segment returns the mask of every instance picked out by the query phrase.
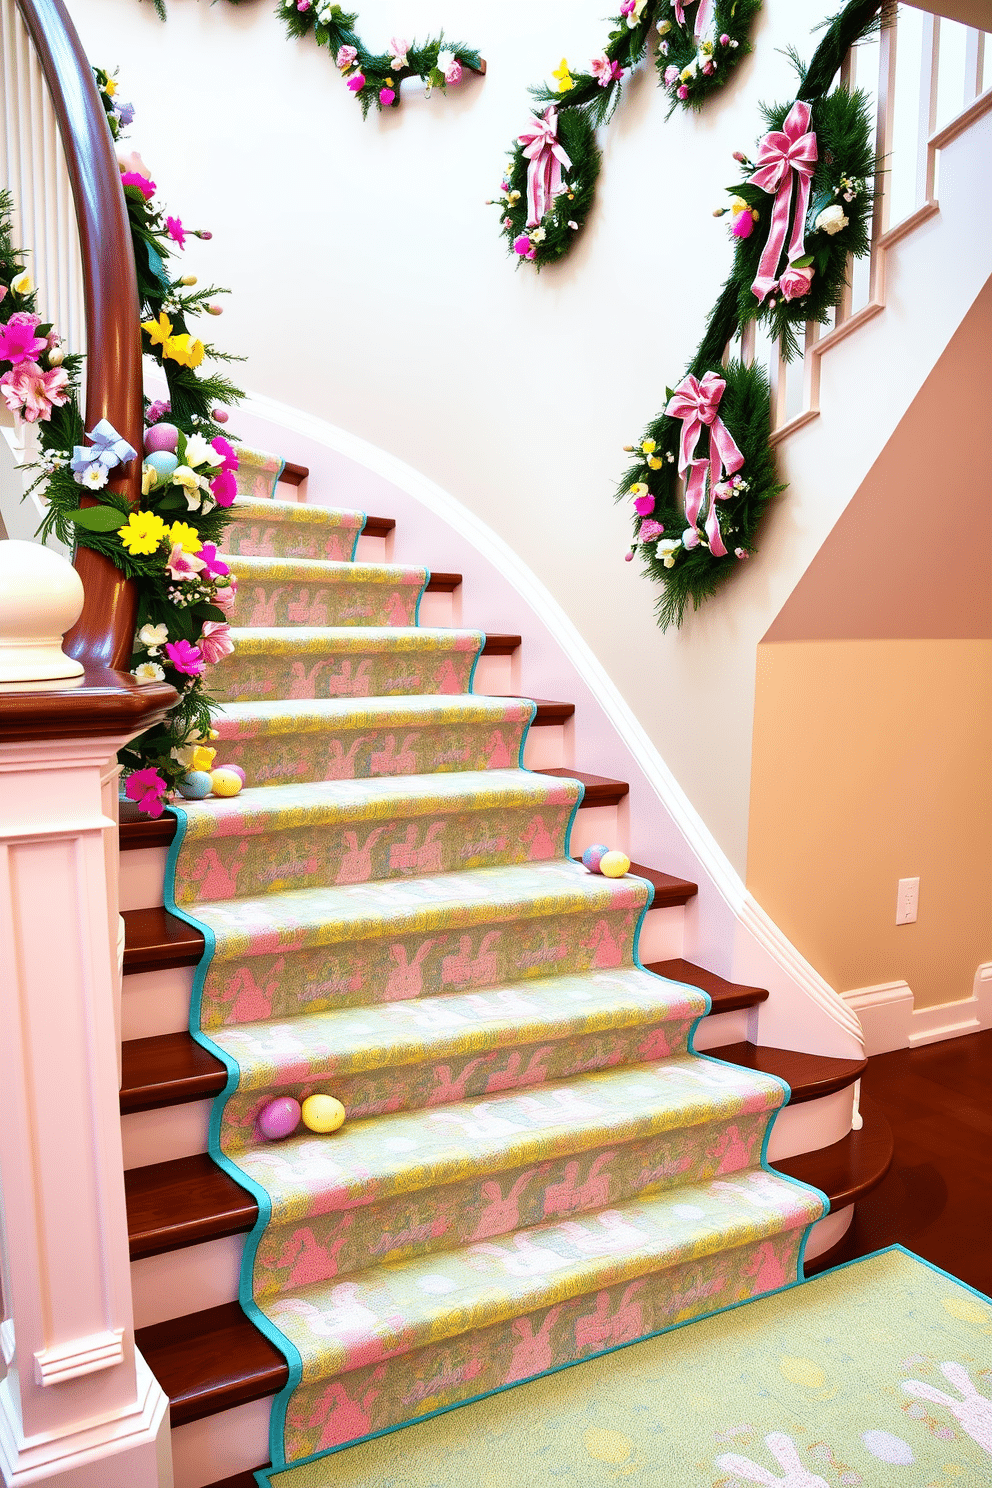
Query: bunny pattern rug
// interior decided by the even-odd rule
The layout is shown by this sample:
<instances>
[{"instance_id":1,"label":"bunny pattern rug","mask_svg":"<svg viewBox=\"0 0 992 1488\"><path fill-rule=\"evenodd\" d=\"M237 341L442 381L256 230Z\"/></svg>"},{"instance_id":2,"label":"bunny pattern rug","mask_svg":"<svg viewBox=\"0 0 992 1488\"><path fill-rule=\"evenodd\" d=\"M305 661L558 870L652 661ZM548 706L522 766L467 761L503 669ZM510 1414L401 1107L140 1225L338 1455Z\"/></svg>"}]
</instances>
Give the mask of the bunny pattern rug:
<instances>
[{"instance_id":1,"label":"bunny pattern rug","mask_svg":"<svg viewBox=\"0 0 992 1488\"><path fill-rule=\"evenodd\" d=\"M280 1488L586 1488L625 1483L663 1488L983 1488L992 1483L992 1301L897 1246L795 1287L517 1387L310 1464L257 1476L259 1484Z\"/></svg>"}]
</instances>

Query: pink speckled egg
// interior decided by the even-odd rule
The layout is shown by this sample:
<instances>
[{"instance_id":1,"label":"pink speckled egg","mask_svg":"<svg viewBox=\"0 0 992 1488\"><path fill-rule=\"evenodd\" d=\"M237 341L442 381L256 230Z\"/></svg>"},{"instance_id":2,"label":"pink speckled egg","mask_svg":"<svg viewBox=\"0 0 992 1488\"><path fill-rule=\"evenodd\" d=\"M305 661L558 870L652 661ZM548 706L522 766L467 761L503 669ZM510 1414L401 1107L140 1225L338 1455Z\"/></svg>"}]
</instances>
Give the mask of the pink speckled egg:
<instances>
[{"instance_id":1,"label":"pink speckled egg","mask_svg":"<svg viewBox=\"0 0 992 1488\"><path fill-rule=\"evenodd\" d=\"M582 854L582 862L589 872L599 874L601 861L609 850L605 844L595 844L588 847Z\"/></svg>"},{"instance_id":2,"label":"pink speckled egg","mask_svg":"<svg viewBox=\"0 0 992 1488\"><path fill-rule=\"evenodd\" d=\"M262 1135L270 1140L278 1140L289 1136L296 1130L301 1118L301 1105L294 1097L279 1097L268 1102L261 1110L258 1117L258 1128Z\"/></svg>"},{"instance_id":3,"label":"pink speckled egg","mask_svg":"<svg viewBox=\"0 0 992 1488\"><path fill-rule=\"evenodd\" d=\"M175 425L168 423L160 423L146 429L144 436L144 449L146 454L158 451L175 452L178 444L179 430Z\"/></svg>"}]
</instances>

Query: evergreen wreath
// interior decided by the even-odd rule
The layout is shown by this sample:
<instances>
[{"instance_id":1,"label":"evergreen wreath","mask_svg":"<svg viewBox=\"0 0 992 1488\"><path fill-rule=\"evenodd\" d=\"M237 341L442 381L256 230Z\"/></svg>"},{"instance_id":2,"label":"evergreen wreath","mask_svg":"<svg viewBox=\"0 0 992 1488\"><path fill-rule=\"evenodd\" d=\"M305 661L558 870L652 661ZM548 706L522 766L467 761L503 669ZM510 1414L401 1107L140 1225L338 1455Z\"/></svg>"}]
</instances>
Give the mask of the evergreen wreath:
<instances>
[{"instance_id":1,"label":"evergreen wreath","mask_svg":"<svg viewBox=\"0 0 992 1488\"><path fill-rule=\"evenodd\" d=\"M736 250L730 275L710 316L704 336L681 384L666 390L666 405L637 445L624 448L637 456L616 493L616 500L633 498L635 535L628 562L639 552L645 575L663 586L656 610L661 629L682 624L689 602L697 610L756 548L758 529L769 502L782 491L770 442L770 388L764 371L734 359L724 364L727 350L748 320L764 321L788 360L798 352L798 327L810 320L825 322L844 291L849 257L868 252L876 159L872 145L869 103L863 92L830 86L850 48L878 28L879 0L853 0L826 24L826 32L808 68L790 51L801 81L794 103L763 109L767 130L754 161L737 152L747 179L729 188Z\"/></svg>"},{"instance_id":2,"label":"evergreen wreath","mask_svg":"<svg viewBox=\"0 0 992 1488\"><path fill-rule=\"evenodd\" d=\"M556 84L531 89L537 108L530 125L515 143L503 177L500 196L489 203L501 209L501 231L513 253L540 268L567 256L592 207L602 159L595 131L609 121L618 104L624 76L642 61L653 37L657 42L656 60L660 82L670 92L670 112L678 107L697 109L727 81L734 68L751 51L750 32L762 0L624 0L602 52L591 61L588 72L572 72L564 56L552 75Z\"/></svg>"}]
</instances>

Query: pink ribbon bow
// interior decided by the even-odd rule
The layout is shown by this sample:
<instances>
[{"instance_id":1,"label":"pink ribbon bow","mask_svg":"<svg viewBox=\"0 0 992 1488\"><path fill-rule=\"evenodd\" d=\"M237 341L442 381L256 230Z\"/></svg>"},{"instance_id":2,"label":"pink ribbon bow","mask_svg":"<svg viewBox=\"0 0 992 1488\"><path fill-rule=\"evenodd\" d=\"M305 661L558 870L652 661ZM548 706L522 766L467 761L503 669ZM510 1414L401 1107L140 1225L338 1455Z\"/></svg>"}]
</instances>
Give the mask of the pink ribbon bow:
<instances>
[{"instance_id":1,"label":"pink ribbon bow","mask_svg":"<svg viewBox=\"0 0 992 1488\"><path fill-rule=\"evenodd\" d=\"M678 386L665 409L666 415L683 420L678 470L685 480L685 515L690 528L696 528L706 492L708 472L711 498L705 522L705 529L713 556L725 556L727 551L722 541L716 510L716 487L726 475L736 473L744 465L744 458L726 426L717 414L726 386L725 380L709 370L700 380L688 374ZM698 460L693 457L704 426L709 428L709 456Z\"/></svg>"},{"instance_id":2,"label":"pink ribbon bow","mask_svg":"<svg viewBox=\"0 0 992 1488\"><path fill-rule=\"evenodd\" d=\"M714 7L714 0L700 0L694 28L694 35L698 38L703 34L709 23ZM684 0L674 0L674 12L678 24L685 26ZM692 3L692 0L685 0L685 3Z\"/></svg>"},{"instance_id":3,"label":"pink ribbon bow","mask_svg":"<svg viewBox=\"0 0 992 1488\"><path fill-rule=\"evenodd\" d=\"M767 193L776 193L769 233L751 289L760 303L776 285L778 267L789 226L794 175L798 183L792 235L787 254L788 262L804 255L804 232L813 172L818 157L816 134L808 129L812 110L809 104L797 100L793 105L780 131L771 131L760 141L756 169L749 179Z\"/></svg>"},{"instance_id":4,"label":"pink ribbon bow","mask_svg":"<svg viewBox=\"0 0 992 1488\"><path fill-rule=\"evenodd\" d=\"M542 117L534 116L531 128L518 137L518 143L524 147L523 152L528 161L527 188L528 212L526 227L532 227L540 223L556 197L565 189L562 182L562 166L570 167L572 162L557 138L557 107L551 103Z\"/></svg>"}]
</instances>

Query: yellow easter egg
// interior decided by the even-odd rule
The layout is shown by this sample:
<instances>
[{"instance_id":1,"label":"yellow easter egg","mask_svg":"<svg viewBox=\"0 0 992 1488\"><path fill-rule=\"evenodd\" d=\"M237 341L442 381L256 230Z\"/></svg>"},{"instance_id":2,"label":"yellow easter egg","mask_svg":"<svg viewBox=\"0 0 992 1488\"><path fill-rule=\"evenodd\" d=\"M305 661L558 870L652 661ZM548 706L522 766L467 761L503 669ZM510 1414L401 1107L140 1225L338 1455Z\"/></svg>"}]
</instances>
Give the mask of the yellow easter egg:
<instances>
[{"instance_id":1,"label":"yellow easter egg","mask_svg":"<svg viewBox=\"0 0 992 1488\"><path fill-rule=\"evenodd\" d=\"M599 868L600 873L611 878L618 878L625 875L631 867L631 861L624 853L615 850L607 853L600 859Z\"/></svg>"},{"instance_id":2,"label":"yellow easter egg","mask_svg":"<svg viewBox=\"0 0 992 1488\"><path fill-rule=\"evenodd\" d=\"M587 1453L595 1459L606 1463L617 1464L625 1462L632 1453L633 1444L629 1437L619 1432L602 1428L588 1427L584 1433L583 1440Z\"/></svg>"},{"instance_id":3,"label":"yellow easter egg","mask_svg":"<svg viewBox=\"0 0 992 1488\"><path fill-rule=\"evenodd\" d=\"M954 1318L971 1323L984 1324L992 1323L992 1310L969 1298L952 1296L941 1300L943 1308Z\"/></svg>"},{"instance_id":4,"label":"yellow easter egg","mask_svg":"<svg viewBox=\"0 0 992 1488\"><path fill-rule=\"evenodd\" d=\"M309 1130L319 1133L330 1133L341 1127L345 1120L346 1112L344 1105L333 1097L323 1094L313 1094L302 1102L302 1121Z\"/></svg>"},{"instance_id":5,"label":"yellow easter egg","mask_svg":"<svg viewBox=\"0 0 992 1488\"><path fill-rule=\"evenodd\" d=\"M242 790L242 782L238 775L231 771L224 769L218 769L210 772L213 795L220 797L234 797Z\"/></svg>"},{"instance_id":6,"label":"yellow easter egg","mask_svg":"<svg viewBox=\"0 0 992 1488\"><path fill-rule=\"evenodd\" d=\"M784 1356L780 1362L780 1372L789 1382L812 1389L820 1389L824 1386L826 1379L824 1371L814 1362L808 1359Z\"/></svg>"}]
</instances>

